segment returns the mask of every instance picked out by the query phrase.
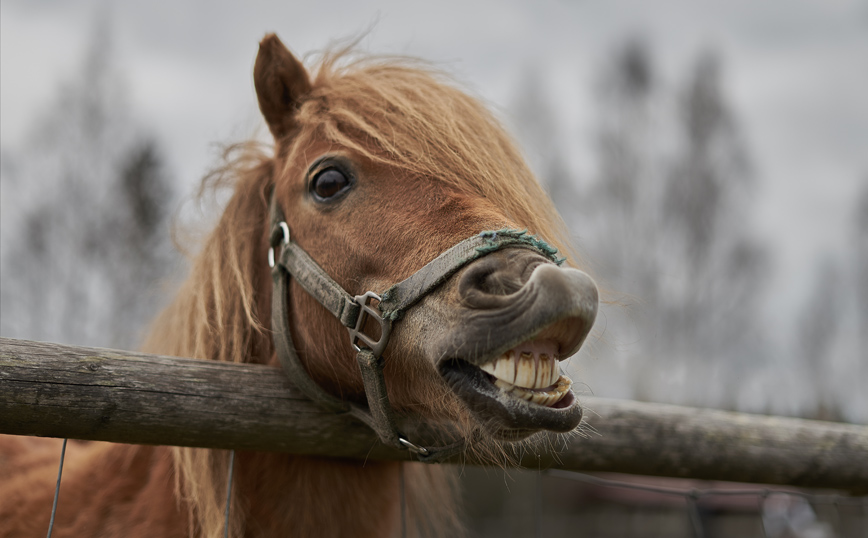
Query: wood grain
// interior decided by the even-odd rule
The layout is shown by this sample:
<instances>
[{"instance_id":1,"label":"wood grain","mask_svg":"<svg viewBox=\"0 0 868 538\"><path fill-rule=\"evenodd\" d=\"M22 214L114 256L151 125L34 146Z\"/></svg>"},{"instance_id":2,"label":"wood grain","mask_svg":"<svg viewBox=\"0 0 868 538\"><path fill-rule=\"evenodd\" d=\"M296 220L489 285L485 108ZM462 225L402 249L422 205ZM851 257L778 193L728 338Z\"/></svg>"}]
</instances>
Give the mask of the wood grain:
<instances>
[{"instance_id":1,"label":"wood grain","mask_svg":"<svg viewBox=\"0 0 868 538\"><path fill-rule=\"evenodd\" d=\"M234 364L0 338L0 433L132 443L260 450L352 458L407 459L408 453L382 446L370 430L352 417L323 412L297 391L280 370L263 365ZM549 436L535 449L520 449L521 463L528 467L611 472L800 486L868 492L868 426L814 421L589 397L581 399L586 409L581 435L566 437Z\"/></svg>"}]
</instances>

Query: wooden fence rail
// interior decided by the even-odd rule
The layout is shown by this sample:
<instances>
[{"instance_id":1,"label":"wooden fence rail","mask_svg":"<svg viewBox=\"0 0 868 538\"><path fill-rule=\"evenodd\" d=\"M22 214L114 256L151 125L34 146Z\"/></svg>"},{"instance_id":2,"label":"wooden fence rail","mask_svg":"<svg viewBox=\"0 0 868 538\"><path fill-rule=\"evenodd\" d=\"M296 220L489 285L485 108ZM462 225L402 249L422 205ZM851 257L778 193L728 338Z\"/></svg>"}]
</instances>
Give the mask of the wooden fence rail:
<instances>
[{"instance_id":1,"label":"wooden fence rail","mask_svg":"<svg viewBox=\"0 0 868 538\"><path fill-rule=\"evenodd\" d=\"M380 445L371 431L351 417L326 413L304 398L279 369L265 366L223 363L0 338L0 433L133 443L276 451L336 457L390 459L406 458L408 454ZM814 421L628 401L583 397L588 437L552 437L543 444L547 449L522 451L521 461L526 467L625 473L837 489L868 493L868 426Z\"/></svg>"}]
</instances>

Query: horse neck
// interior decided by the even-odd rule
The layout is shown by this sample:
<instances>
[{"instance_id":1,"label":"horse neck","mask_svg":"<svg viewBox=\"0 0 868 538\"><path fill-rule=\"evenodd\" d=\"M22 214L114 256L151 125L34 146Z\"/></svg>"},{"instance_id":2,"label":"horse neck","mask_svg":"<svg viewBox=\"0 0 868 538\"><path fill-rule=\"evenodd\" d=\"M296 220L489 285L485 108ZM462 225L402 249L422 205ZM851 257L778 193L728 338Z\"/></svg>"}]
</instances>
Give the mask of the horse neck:
<instances>
[{"instance_id":1,"label":"horse neck","mask_svg":"<svg viewBox=\"0 0 868 538\"><path fill-rule=\"evenodd\" d=\"M401 463L341 460L268 453L237 453L236 493L240 510L244 513L245 536L336 536L380 537L392 535L400 525L401 481Z\"/></svg>"},{"instance_id":2,"label":"horse neck","mask_svg":"<svg viewBox=\"0 0 868 538\"><path fill-rule=\"evenodd\" d=\"M167 538L182 538L188 535L188 518L173 496L173 464L167 447L141 446L70 441L67 449L53 533L57 538L70 538L84 536L106 536L132 538L159 536ZM17 467L16 480L4 480L0 487L0 537L37 536L44 533L55 492L58 439L28 440L29 446L11 464Z\"/></svg>"}]
</instances>

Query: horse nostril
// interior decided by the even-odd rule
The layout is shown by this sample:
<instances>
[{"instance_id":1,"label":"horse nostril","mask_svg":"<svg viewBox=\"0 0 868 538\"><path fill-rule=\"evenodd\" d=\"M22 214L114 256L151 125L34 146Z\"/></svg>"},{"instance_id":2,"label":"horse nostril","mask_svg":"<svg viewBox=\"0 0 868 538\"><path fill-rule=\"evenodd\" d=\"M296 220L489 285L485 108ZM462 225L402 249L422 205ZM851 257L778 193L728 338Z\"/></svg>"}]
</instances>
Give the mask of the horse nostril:
<instances>
[{"instance_id":1,"label":"horse nostril","mask_svg":"<svg viewBox=\"0 0 868 538\"><path fill-rule=\"evenodd\" d=\"M460 299L465 306L472 308L497 308L506 305L506 298L521 289L535 266L545 261L540 257L528 251L505 250L491 254L472 263L465 269L458 282L458 291Z\"/></svg>"},{"instance_id":2,"label":"horse nostril","mask_svg":"<svg viewBox=\"0 0 868 538\"><path fill-rule=\"evenodd\" d=\"M477 293L490 294L488 290L491 276L497 269L496 265L486 258L484 258L471 264L462 275L458 283L459 295L463 298L469 295Z\"/></svg>"}]
</instances>

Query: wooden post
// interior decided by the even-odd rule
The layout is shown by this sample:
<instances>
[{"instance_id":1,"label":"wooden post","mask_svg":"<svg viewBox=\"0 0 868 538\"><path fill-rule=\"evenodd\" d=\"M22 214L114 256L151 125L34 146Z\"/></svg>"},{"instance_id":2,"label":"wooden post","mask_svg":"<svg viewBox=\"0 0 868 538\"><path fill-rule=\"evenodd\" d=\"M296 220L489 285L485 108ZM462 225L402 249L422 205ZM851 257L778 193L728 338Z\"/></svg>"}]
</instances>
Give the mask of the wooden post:
<instances>
[{"instance_id":1,"label":"wooden post","mask_svg":"<svg viewBox=\"0 0 868 538\"><path fill-rule=\"evenodd\" d=\"M222 363L0 338L0 433L132 443L275 451L349 458L408 459L408 453L383 446L365 425L348 416L325 413L303 397L279 369L260 365ZM585 419L581 435L547 437L535 448L517 450L522 464L532 468L553 468L762 483L868 492L868 426L832 423L657 404L584 397Z\"/></svg>"}]
</instances>

